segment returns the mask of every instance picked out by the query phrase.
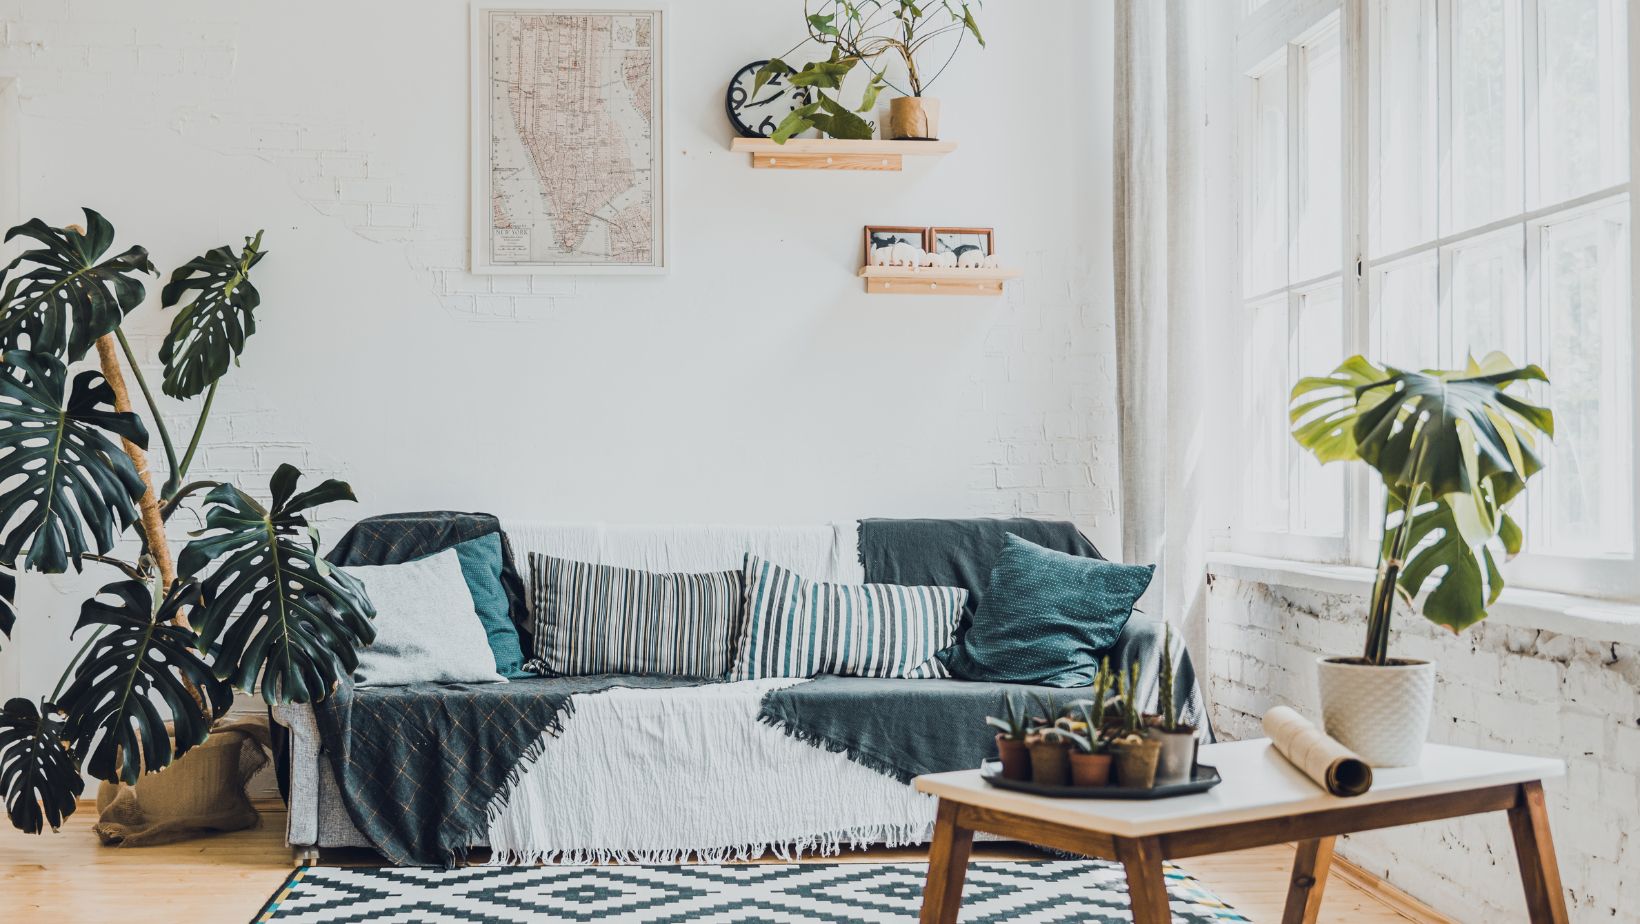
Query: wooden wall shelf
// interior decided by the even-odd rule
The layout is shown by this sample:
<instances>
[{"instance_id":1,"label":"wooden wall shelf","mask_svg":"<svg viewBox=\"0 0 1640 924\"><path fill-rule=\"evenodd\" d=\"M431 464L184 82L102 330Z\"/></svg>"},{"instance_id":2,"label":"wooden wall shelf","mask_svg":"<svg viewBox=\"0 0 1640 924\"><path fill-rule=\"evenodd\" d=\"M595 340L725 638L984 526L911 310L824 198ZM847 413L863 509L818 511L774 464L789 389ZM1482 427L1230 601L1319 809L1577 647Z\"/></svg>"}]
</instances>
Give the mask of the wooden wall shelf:
<instances>
[{"instance_id":1,"label":"wooden wall shelf","mask_svg":"<svg viewBox=\"0 0 1640 924\"><path fill-rule=\"evenodd\" d=\"M938 156L956 150L956 142L940 141L859 141L832 139L793 139L781 145L769 139L735 137L730 148L736 152L750 154L752 167L760 169L899 171L903 169L903 156Z\"/></svg>"},{"instance_id":2,"label":"wooden wall shelf","mask_svg":"<svg viewBox=\"0 0 1640 924\"><path fill-rule=\"evenodd\" d=\"M1022 276L1021 271L1012 269L974 269L918 268L870 266L860 268L858 275L865 280L866 291L871 294L964 295L995 296L1002 295L1005 281Z\"/></svg>"}]
</instances>

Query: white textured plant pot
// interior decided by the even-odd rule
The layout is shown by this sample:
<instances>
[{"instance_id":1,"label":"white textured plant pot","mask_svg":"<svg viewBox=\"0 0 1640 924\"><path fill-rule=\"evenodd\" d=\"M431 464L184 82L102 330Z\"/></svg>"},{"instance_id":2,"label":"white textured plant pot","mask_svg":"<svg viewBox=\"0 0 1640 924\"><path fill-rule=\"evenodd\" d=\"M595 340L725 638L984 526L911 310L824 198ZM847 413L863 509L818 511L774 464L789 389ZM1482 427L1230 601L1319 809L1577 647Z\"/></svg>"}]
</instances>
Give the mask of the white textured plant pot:
<instances>
[{"instance_id":1,"label":"white textured plant pot","mask_svg":"<svg viewBox=\"0 0 1640 924\"><path fill-rule=\"evenodd\" d=\"M1325 731L1374 767L1400 767L1418 764L1427 735L1432 706L1435 674L1435 663L1421 661L1381 666L1345 663L1321 657L1317 662L1322 716Z\"/></svg>"}]
</instances>

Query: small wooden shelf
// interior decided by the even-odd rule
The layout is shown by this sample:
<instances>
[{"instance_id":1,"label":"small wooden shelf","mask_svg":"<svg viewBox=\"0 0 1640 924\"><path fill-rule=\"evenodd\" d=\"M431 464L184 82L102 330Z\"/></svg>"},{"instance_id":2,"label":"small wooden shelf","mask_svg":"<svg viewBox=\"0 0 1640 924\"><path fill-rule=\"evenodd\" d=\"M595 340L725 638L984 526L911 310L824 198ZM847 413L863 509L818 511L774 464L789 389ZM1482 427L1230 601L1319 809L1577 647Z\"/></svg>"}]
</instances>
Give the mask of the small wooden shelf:
<instances>
[{"instance_id":1,"label":"small wooden shelf","mask_svg":"<svg viewBox=\"0 0 1640 924\"><path fill-rule=\"evenodd\" d=\"M966 295L996 296L1002 294L1005 282L1023 275L1019 270L1002 268L968 269L888 267L870 266L859 269L858 275L865 280L866 292L876 294Z\"/></svg>"},{"instance_id":2,"label":"small wooden shelf","mask_svg":"<svg viewBox=\"0 0 1640 924\"><path fill-rule=\"evenodd\" d=\"M899 141L819 139L792 139L781 145L769 139L736 137L731 144L732 151L750 154L752 167L760 169L857 170L876 171L902 171L904 156L938 156L956 150L956 142L940 141Z\"/></svg>"}]
</instances>

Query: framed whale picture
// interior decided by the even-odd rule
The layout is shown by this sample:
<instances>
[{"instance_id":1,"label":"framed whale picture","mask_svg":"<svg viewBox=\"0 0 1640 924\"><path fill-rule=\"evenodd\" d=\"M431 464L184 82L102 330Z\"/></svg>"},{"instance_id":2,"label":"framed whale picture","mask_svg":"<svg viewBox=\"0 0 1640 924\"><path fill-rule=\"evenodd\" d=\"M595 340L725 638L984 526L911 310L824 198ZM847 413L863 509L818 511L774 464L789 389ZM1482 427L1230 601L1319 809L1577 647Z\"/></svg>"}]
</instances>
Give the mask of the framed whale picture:
<instances>
[{"instance_id":1,"label":"framed whale picture","mask_svg":"<svg viewBox=\"0 0 1640 924\"><path fill-rule=\"evenodd\" d=\"M994 230L990 228L945 228L937 227L928 229L928 251L933 254L953 253L960 259L966 254L976 252L979 257L986 258L995 256L995 239Z\"/></svg>"}]
</instances>

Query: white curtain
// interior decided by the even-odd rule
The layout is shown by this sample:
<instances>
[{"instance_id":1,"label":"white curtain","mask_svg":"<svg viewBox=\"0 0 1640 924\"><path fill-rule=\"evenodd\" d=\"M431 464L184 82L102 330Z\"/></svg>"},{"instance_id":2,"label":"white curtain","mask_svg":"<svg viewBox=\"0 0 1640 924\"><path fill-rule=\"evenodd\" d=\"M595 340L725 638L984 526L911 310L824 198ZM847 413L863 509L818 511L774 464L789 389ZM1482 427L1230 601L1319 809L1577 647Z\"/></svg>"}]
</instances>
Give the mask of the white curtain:
<instances>
[{"instance_id":1,"label":"white curtain","mask_svg":"<svg viewBox=\"0 0 1640 924\"><path fill-rule=\"evenodd\" d=\"M1210 381L1204 326L1201 148L1205 118L1202 87L1205 73L1198 47L1206 4L1225 0L1117 0L1115 20L1114 247L1123 560L1158 564L1157 576L1140 608L1175 624L1200 661L1205 661L1205 535L1203 472L1204 415Z\"/></svg>"}]
</instances>

